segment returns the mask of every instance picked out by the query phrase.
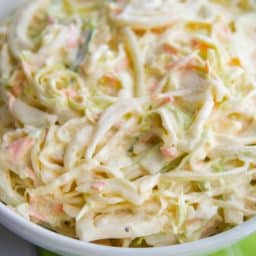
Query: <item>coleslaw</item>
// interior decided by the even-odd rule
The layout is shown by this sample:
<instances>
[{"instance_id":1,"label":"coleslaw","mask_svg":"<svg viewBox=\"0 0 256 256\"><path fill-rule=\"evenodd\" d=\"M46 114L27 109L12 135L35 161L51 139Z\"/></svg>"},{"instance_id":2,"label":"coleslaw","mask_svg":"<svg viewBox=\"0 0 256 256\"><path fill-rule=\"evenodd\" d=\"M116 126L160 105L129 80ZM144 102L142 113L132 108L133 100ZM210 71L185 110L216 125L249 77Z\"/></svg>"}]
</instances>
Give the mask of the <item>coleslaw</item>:
<instances>
[{"instance_id":1,"label":"coleslaw","mask_svg":"<svg viewBox=\"0 0 256 256\"><path fill-rule=\"evenodd\" d=\"M133 247L155 247L187 242L210 236L229 229L256 215L256 72L254 68L256 63L256 3L252 0L223 1L219 0L112 0L37 0L29 2L17 11L0 26L0 200L23 217L59 233L85 241L114 246Z\"/></svg>"}]
</instances>

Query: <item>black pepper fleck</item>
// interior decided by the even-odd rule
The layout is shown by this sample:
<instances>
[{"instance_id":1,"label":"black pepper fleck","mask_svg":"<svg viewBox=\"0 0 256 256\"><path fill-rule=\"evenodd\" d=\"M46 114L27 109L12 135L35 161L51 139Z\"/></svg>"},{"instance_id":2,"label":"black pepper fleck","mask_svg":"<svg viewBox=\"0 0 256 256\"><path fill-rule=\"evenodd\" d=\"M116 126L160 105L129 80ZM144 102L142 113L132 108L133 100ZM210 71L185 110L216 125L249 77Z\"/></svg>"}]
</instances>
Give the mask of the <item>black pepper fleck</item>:
<instances>
[{"instance_id":1,"label":"black pepper fleck","mask_svg":"<svg viewBox=\"0 0 256 256\"><path fill-rule=\"evenodd\" d=\"M127 227L125 227L125 232L129 232L129 228Z\"/></svg>"}]
</instances>

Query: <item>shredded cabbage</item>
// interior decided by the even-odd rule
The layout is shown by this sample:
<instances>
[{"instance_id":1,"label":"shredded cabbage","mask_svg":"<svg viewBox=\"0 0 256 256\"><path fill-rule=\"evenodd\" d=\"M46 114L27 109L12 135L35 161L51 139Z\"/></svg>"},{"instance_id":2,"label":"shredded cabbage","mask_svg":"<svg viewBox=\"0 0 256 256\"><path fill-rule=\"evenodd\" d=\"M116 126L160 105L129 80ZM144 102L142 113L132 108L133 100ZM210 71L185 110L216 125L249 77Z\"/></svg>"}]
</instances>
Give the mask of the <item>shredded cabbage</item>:
<instances>
[{"instance_id":1,"label":"shredded cabbage","mask_svg":"<svg viewBox=\"0 0 256 256\"><path fill-rule=\"evenodd\" d=\"M23 217L57 232L86 241L116 246L130 247L163 246L191 241L219 233L243 222L256 215L256 159L256 73L255 69L256 45L256 5L254 1L166 0L116 0L112 1L76 0L35 0L27 3L3 24L0 28L0 200Z\"/></svg>"}]
</instances>

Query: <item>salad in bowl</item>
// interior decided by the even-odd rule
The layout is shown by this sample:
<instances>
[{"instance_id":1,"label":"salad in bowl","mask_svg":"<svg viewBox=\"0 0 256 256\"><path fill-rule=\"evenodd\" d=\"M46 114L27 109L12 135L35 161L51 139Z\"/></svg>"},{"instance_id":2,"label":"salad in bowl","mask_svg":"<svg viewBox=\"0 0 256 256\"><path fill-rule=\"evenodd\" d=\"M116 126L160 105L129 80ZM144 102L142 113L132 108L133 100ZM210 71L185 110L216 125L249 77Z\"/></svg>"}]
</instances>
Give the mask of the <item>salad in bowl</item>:
<instances>
[{"instance_id":1,"label":"salad in bowl","mask_svg":"<svg viewBox=\"0 0 256 256\"><path fill-rule=\"evenodd\" d=\"M158 247L181 244L209 237L234 228L256 215L256 109L256 45L256 4L252 1L190 0L156 0L152 1L138 0L34 0L24 5L0 25L0 104L0 200L12 211L26 219L65 236L102 245L127 248Z\"/></svg>"}]
</instances>

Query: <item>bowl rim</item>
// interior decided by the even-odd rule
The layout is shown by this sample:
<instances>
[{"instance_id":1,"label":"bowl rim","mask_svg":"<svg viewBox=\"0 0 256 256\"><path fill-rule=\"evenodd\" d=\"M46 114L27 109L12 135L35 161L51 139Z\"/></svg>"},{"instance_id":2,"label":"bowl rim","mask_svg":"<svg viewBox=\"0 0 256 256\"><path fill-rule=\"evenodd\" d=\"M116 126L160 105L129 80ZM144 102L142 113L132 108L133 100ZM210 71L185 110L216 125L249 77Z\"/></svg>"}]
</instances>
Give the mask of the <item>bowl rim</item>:
<instances>
[{"instance_id":1,"label":"bowl rim","mask_svg":"<svg viewBox=\"0 0 256 256\"><path fill-rule=\"evenodd\" d=\"M56 233L30 221L19 215L16 212L9 208L1 202L0 205L0 223L20 236L23 232L25 238L39 245L48 247L57 251L62 251L68 253L80 253L87 252L110 253L113 255L127 254L137 253L134 255L150 255L153 253L166 253L175 252L176 255L182 255L187 252L193 252L206 250L210 248L216 247L217 250L225 247L253 233L256 229L256 217L251 219L236 227L211 237L205 238L195 241L182 244L150 248L129 248L113 247L95 244L75 239Z\"/></svg>"}]
</instances>

